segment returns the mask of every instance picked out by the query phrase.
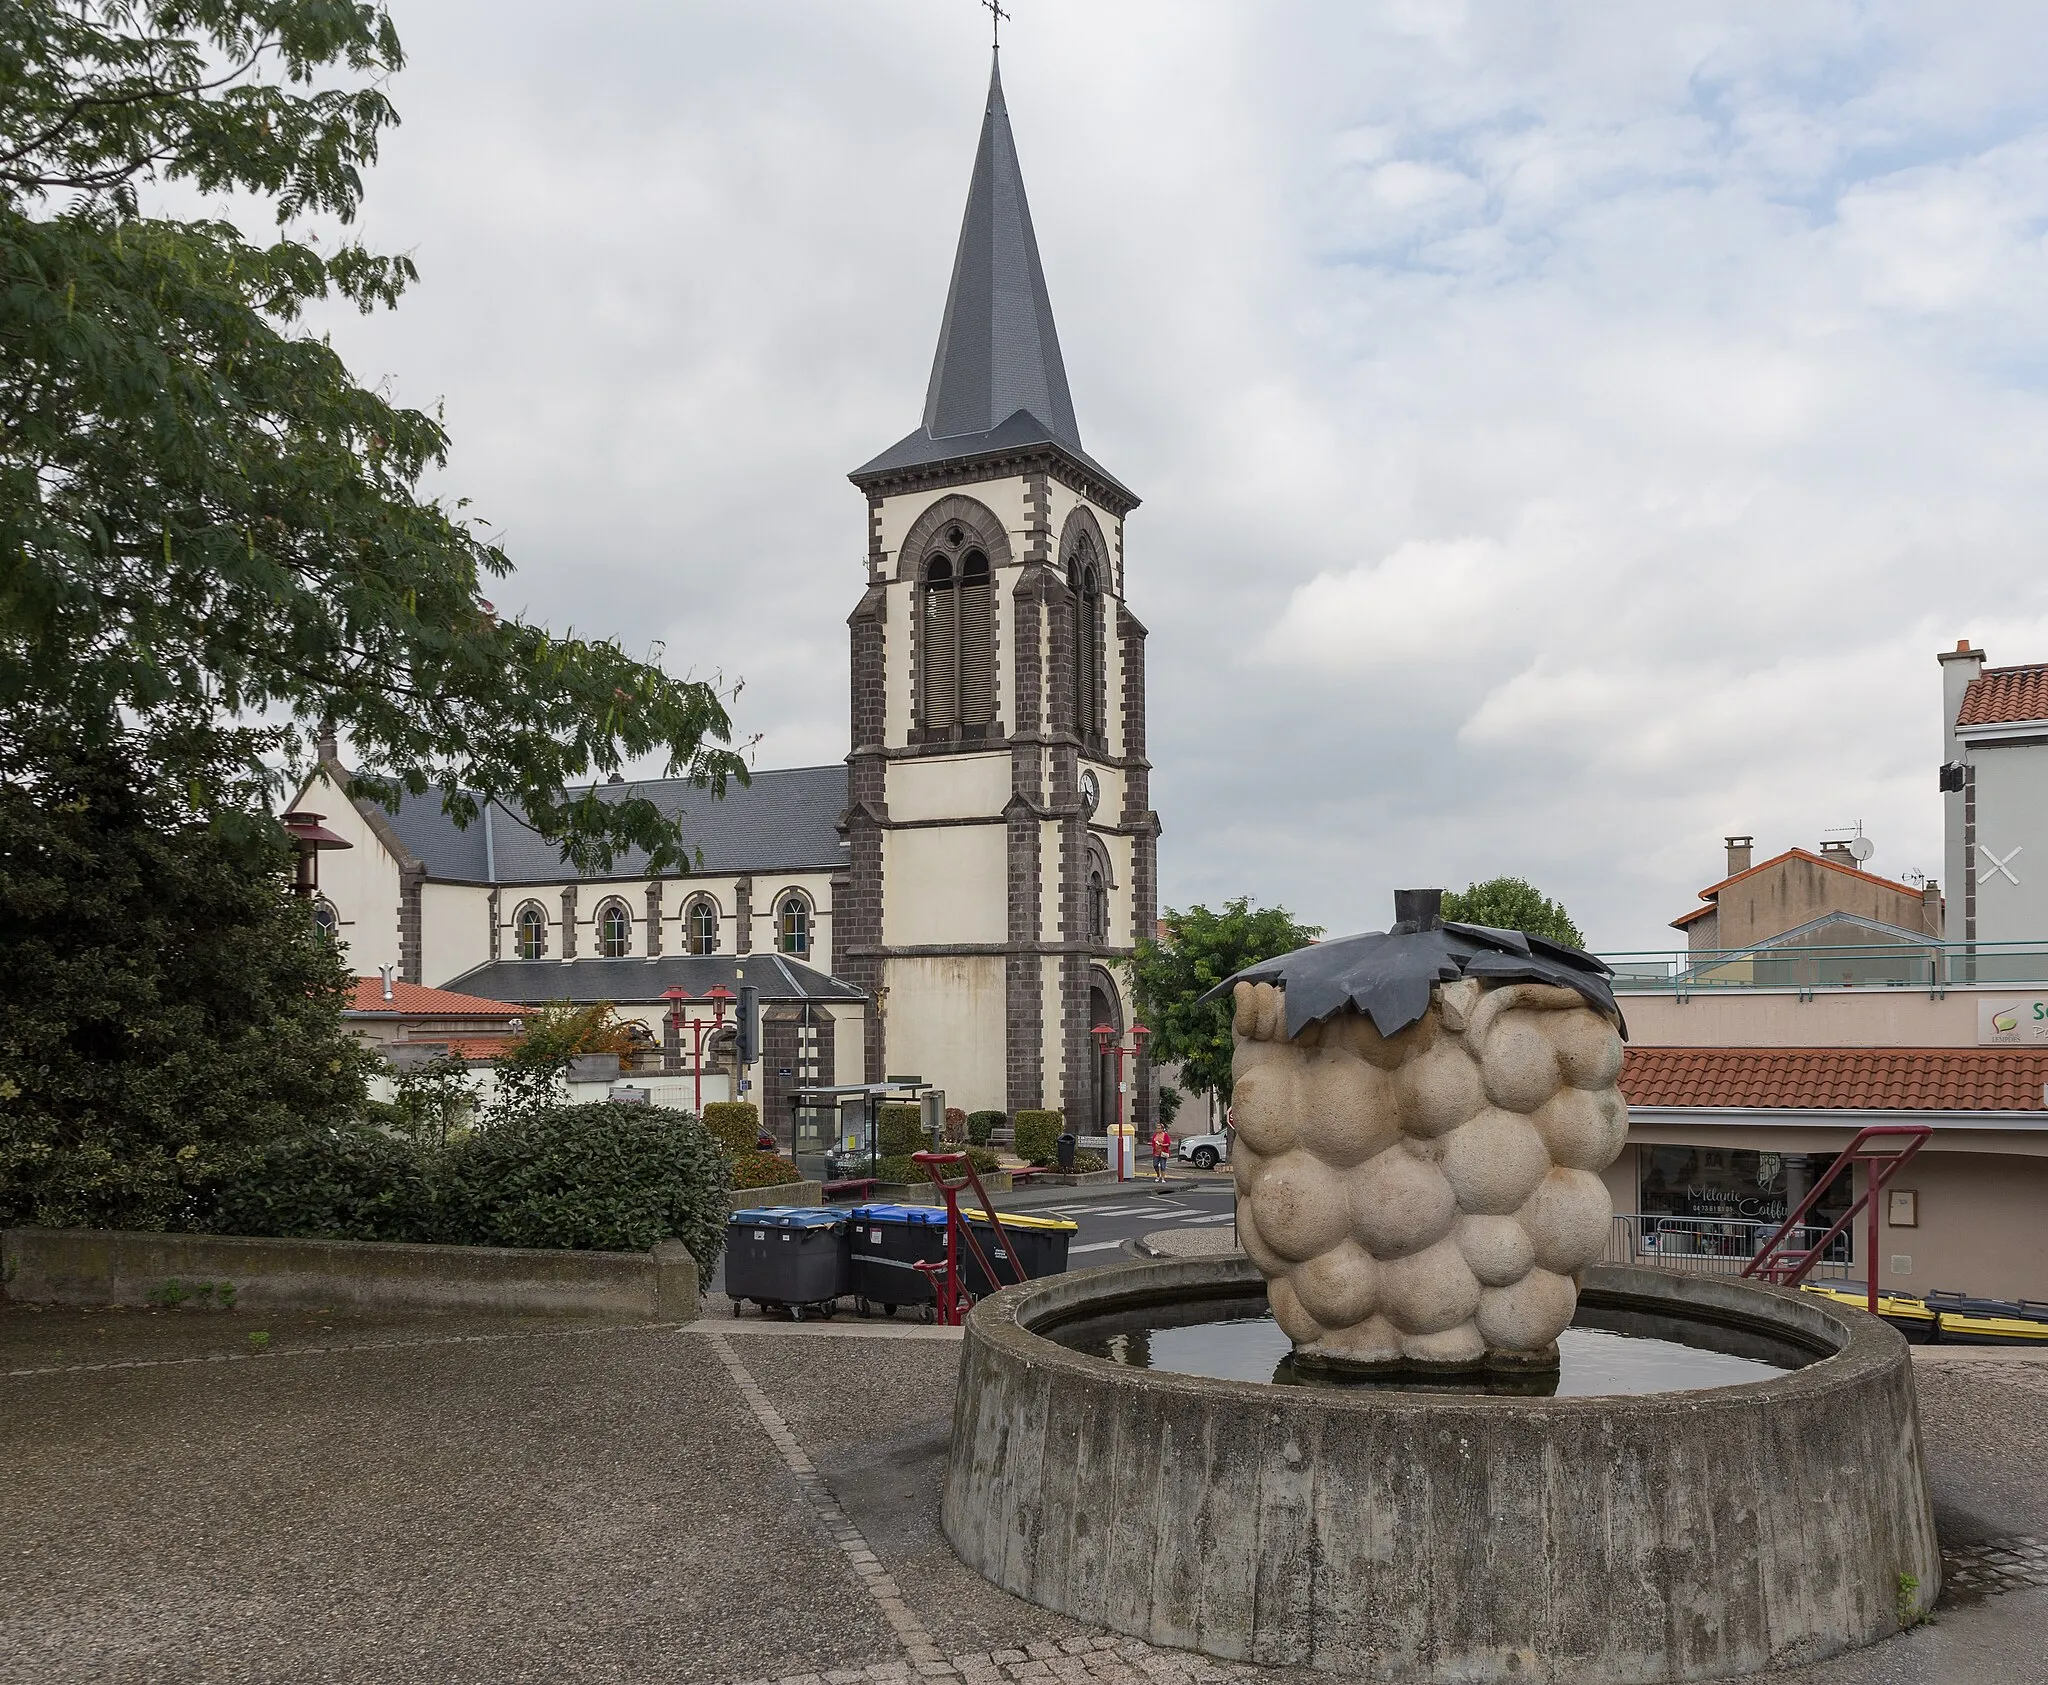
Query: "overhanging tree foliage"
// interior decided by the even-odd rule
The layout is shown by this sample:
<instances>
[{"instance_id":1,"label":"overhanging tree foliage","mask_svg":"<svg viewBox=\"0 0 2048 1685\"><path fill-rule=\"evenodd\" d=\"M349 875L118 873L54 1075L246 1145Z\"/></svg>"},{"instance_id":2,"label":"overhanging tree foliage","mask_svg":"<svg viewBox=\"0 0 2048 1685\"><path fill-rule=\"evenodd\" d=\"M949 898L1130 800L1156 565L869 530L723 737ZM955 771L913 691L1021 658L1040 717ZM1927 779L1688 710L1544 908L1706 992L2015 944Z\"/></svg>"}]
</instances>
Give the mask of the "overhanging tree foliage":
<instances>
[{"instance_id":1,"label":"overhanging tree foliage","mask_svg":"<svg viewBox=\"0 0 2048 1685\"><path fill-rule=\"evenodd\" d=\"M494 612L481 587L510 564L459 512L420 495L421 478L448 450L439 421L358 386L330 345L296 327L308 305L338 297L366 310L392 304L415 275L411 261L292 231L314 218L351 223L382 132L398 121L383 86L403 62L396 31L381 6L336 0L16 0L0 10L0 710L61 720L77 742L113 744L127 723L208 717L222 726L202 765L229 751L252 770L305 745L323 719L348 733L370 795L441 792L460 820L492 796L516 806L579 867L603 866L631 846L657 871L685 859L688 839L646 799L567 795L569 782L649 754L716 789L743 773L717 687L671 676L608 642L563 638ZM270 201L283 234L260 244L227 222L143 215L140 190L165 181Z\"/></svg>"},{"instance_id":2,"label":"overhanging tree foliage","mask_svg":"<svg viewBox=\"0 0 2048 1685\"><path fill-rule=\"evenodd\" d=\"M1584 938L1561 904L1546 897L1535 886L1520 878L1503 876L1468 885L1467 890L1447 892L1443 899L1441 917L1448 922L1459 922L1533 934L1577 948L1585 948Z\"/></svg>"},{"instance_id":3,"label":"overhanging tree foliage","mask_svg":"<svg viewBox=\"0 0 2048 1685\"><path fill-rule=\"evenodd\" d=\"M1153 1031L1150 1049L1154 1063L1181 1065L1184 1083L1195 1092L1214 1092L1227 1099L1231 1091L1231 1003L1225 998L1202 1005L1200 996L1243 967L1296 950L1321 935L1321 928L1297 924L1283 908L1254 908L1248 898L1239 897L1216 912L1201 906L1165 911L1166 942L1141 939L1131 966L1140 1014Z\"/></svg>"}]
</instances>

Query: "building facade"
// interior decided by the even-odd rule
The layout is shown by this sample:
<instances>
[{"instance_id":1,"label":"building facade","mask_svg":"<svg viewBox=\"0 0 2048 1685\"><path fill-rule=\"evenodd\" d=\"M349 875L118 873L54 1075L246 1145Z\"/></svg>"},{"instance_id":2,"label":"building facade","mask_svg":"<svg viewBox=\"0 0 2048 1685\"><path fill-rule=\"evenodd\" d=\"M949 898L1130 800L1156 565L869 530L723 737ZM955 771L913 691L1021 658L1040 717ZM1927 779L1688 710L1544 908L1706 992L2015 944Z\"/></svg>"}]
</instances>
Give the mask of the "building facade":
<instances>
[{"instance_id":1,"label":"building facade","mask_svg":"<svg viewBox=\"0 0 2048 1685\"><path fill-rule=\"evenodd\" d=\"M998 74L993 76L922 426L850 476L868 500L866 588L852 614L847 888L839 909L839 971L877 1003L866 1071L926 1074L967 1108L1058 1107L1087 1134L1116 1120L1121 1070L1125 1121L1150 1124L1153 1082L1143 1056L1124 1066L1104 1046L1127 1041L1133 1019L1119 966L1156 919L1156 836L1146 754L1145 629L1126 604L1125 520L1139 500L1083 451Z\"/></svg>"},{"instance_id":2,"label":"building facade","mask_svg":"<svg viewBox=\"0 0 2048 1685\"><path fill-rule=\"evenodd\" d=\"M1156 921L1156 835L1146 754L1145 629L1126 604L1124 522L1138 500L1082 449L999 77L993 75L922 425L850 476L866 499L866 581L850 618L851 748L845 765L760 772L719 800L681 780L610 784L597 793L646 797L681 820L697 869L656 876L628 857L610 874L576 874L515 815L495 803L458 828L433 795L388 810L348 795L349 777L331 743L294 806L323 812L352 847L324 855L320 917L348 947L355 969L509 1002L610 1001L676 1045L666 990L689 993L680 1040L691 1057L710 986L756 985L767 1009L757 1096L775 1118L790 1087L919 1075L966 1109L1060 1108L1081 1134L1097 1134L1117 1118L1149 1128L1155 1084L1143 1055L1118 1060L1134 1021L1121 964Z\"/></svg>"},{"instance_id":3,"label":"building facade","mask_svg":"<svg viewBox=\"0 0 2048 1685\"><path fill-rule=\"evenodd\" d=\"M2048 663L1990 669L1984 651L1965 642L1938 657L1942 667L1946 753L1941 779L1944 805L1945 871L1959 892L1951 896L1947 935L1955 943L2038 943L2048 937Z\"/></svg>"}]
</instances>

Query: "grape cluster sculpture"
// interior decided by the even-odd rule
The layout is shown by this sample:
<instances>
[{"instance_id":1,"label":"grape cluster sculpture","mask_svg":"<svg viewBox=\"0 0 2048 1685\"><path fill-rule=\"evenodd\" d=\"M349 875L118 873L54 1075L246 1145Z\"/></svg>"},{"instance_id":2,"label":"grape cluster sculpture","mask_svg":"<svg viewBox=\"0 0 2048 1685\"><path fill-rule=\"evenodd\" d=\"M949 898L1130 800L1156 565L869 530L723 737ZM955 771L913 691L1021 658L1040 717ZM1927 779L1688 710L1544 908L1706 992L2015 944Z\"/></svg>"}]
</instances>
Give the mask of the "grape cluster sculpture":
<instances>
[{"instance_id":1,"label":"grape cluster sculpture","mask_svg":"<svg viewBox=\"0 0 2048 1685\"><path fill-rule=\"evenodd\" d=\"M1556 1338L1574 1317L1579 1276L1606 1248L1612 1202L1601 1175L1624 1145L1628 1114L1618 1087L1624 1029L1600 962L1575 950L1510 933L1437 922L1434 892L1403 892L1394 930L1308 948L1234 978L1234 1164L1240 1241L1267 1281L1270 1306L1301 1360L1363 1371L1542 1366L1556 1362Z\"/></svg>"}]
</instances>

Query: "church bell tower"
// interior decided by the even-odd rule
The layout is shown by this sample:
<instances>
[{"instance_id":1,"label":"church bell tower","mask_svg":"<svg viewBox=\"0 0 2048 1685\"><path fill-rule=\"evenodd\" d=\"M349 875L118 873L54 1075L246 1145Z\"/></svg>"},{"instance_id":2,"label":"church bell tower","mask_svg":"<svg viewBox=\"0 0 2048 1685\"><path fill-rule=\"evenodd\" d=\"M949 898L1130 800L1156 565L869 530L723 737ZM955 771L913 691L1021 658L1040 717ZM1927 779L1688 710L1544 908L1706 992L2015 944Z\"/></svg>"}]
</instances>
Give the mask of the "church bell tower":
<instances>
[{"instance_id":1,"label":"church bell tower","mask_svg":"<svg viewBox=\"0 0 2048 1685\"><path fill-rule=\"evenodd\" d=\"M1100 1052L1099 1024L1125 1042L1133 1017L1125 960L1156 919L1156 835L1145 740L1145 630L1126 605L1124 522L1139 500L1083 451L998 72L994 72L921 426L849 476L868 501L867 588L852 616L848 882L837 897L839 973L870 991L876 1006L867 1077L914 1072L946 1089L949 1104L970 1109L1062 1108L1076 1133L1096 1134L1117 1116L1116 1065ZM1125 1064L1124 1120L1149 1129L1153 1115L1150 1071Z\"/></svg>"}]
</instances>

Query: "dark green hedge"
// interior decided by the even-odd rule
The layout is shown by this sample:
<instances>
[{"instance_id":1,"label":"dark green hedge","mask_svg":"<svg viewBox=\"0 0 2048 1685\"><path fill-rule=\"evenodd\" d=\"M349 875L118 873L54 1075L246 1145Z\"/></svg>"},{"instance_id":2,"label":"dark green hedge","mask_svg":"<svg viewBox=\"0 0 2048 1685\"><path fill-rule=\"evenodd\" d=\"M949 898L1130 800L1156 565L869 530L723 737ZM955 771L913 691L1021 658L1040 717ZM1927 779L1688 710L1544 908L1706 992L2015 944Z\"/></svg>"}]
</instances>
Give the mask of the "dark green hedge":
<instances>
[{"instance_id":1,"label":"dark green hedge","mask_svg":"<svg viewBox=\"0 0 2048 1685\"><path fill-rule=\"evenodd\" d=\"M779 1186L804 1180L794 1161L770 1152L756 1150L734 1155L732 1161L731 1185L735 1190Z\"/></svg>"},{"instance_id":2,"label":"dark green hedge","mask_svg":"<svg viewBox=\"0 0 2048 1685\"><path fill-rule=\"evenodd\" d=\"M1008 1126L1007 1113L999 1110L979 1110L969 1114L967 1118L967 1139L973 1145L986 1147L990 1142L994 1130Z\"/></svg>"},{"instance_id":3,"label":"dark green hedge","mask_svg":"<svg viewBox=\"0 0 2048 1685\"><path fill-rule=\"evenodd\" d=\"M925 1149L930 1144L924 1127L922 1107L910 1104L889 1104L879 1108L878 1135L880 1151L884 1156L898 1156Z\"/></svg>"},{"instance_id":4,"label":"dark green hedge","mask_svg":"<svg viewBox=\"0 0 2048 1685\"><path fill-rule=\"evenodd\" d=\"M708 1283L722 1246L731 1170L725 1151L701 1122L688 1112L601 1102L550 1108L523 1118L495 1122L442 1148L419 1146L369 1127L331 1130L279 1143L221 1167L204 1227L220 1233L611 1251L642 1251L667 1238L684 1242Z\"/></svg>"},{"instance_id":5,"label":"dark green hedge","mask_svg":"<svg viewBox=\"0 0 2048 1685\"><path fill-rule=\"evenodd\" d=\"M754 1151L760 1134L760 1116L755 1103L748 1101L726 1101L709 1103L703 1107L703 1119L705 1124L731 1155Z\"/></svg>"},{"instance_id":6,"label":"dark green hedge","mask_svg":"<svg viewBox=\"0 0 2048 1685\"><path fill-rule=\"evenodd\" d=\"M1056 1157L1057 1139L1063 1128L1063 1112L1050 1110L1020 1110L1014 1115L1015 1149L1018 1155L1034 1166L1051 1164Z\"/></svg>"}]
</instances>

